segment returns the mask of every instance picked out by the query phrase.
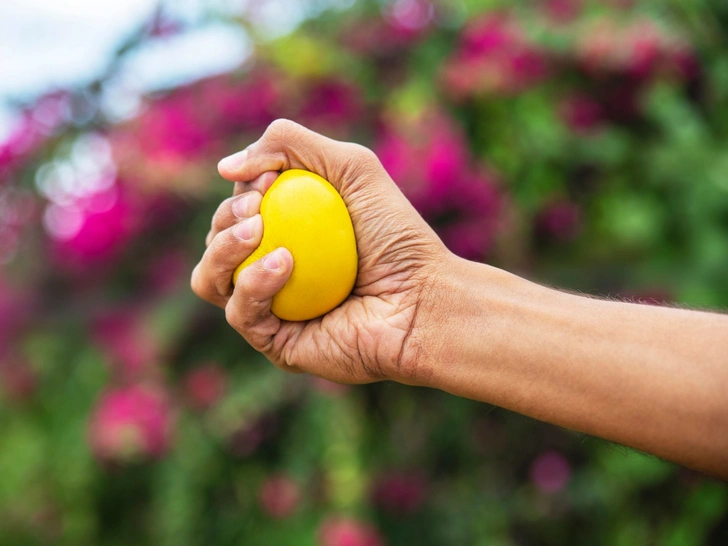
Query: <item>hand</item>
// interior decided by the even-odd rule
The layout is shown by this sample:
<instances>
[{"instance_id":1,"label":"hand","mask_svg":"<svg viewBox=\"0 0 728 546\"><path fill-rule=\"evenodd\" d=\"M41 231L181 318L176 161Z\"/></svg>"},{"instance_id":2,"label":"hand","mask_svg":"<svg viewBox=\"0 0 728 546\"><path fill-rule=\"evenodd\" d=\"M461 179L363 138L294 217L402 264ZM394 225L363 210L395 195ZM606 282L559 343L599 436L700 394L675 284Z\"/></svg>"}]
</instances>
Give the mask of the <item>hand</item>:
<instances>
[{"instance_id":1,"label":"hand","mask_svg":"<svg viewBox=\"0 0 728 546\"><path fill-rule=\"evenodd\" d=\"M214 216L207 240L207 249L192 275L191 287L198 296L225 309L227 320L248 342L281 369L294 372L305 372L341 383L364 383L387 379L418 385L428 374L420 357L426 342L425 325L433 322L426 311L436 297L429 289L452 256L395 185L373 153L360 145L332 140L287 120L277 120L271 124L260 139L245 150L219 162L219 172L225 178L236 183L236 195L223 202ZM324 177L339 191L352 218L359 256L359 272L353 292L341 305L324 316L307 322L289 322L278 319L270 310L272 299L288 280L294 266L293 258L286 248L277 249L242 271L234 288L231 280L234 270L260 243L264 227L259 212L262 197L280 172L294 168L306 169Z\"/></svg>"},{"instance_id":2,"label":"hand","mask_svg":"<svg viewBox=\"0 0 728 546\"><path fill-rule=\"evenodd\" d=\"M218 169L225 178L238 182L237 195L223 203L214 217L206 251L192 275L192 289L203 298L224 308L229 323L255 348L284 370L309 373L342 383L363 383L385 379L433 387L624 444L728 479L728 403L725 394L728 383L728 316L584 298L539 286L493 267L456 258L444 246L396 187L372 152L360 146L331 140L287 120L275 121L257 143L221 162ZM323 317L303 323L281 321L270 313L271 299L287 280L294 266L291 254L280 247L242 271L234 288L231 284L232 272L260 243L264 227L258 213L262 196L280 171L299 167L323 175L340 192L352 218L359 252L359 272L353 293L338 307Z\"/></svg>"}]
</instances>

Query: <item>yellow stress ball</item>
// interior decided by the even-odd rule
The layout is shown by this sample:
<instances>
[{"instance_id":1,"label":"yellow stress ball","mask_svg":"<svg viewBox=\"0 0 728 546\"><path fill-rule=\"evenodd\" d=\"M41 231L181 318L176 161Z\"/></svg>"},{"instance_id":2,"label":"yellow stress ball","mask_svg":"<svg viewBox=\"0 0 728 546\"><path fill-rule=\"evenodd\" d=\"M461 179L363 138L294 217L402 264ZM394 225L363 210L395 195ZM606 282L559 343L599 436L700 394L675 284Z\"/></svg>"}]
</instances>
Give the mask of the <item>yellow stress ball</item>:
<instances>
[{"instance_id":1,"label":"yellow stress ball","mask_svg":"<svg viewBox=\"0 0 728 546\"><path fill-rule=\"evenodd\" d=\"M356 242L352 222L343 200L334 187L322 177L304 170L294 169L282 172L262 198L261 209L264 231L260 246L234 271L233 282L237 281L238 274L246 267L279 247L285 247L292 253L294 265L291 277L272 300L272 312L279 318L290 321L302 321L312 319L331 311L347 298L355 283L358 265Z\"/></svg>"}]
</instances>

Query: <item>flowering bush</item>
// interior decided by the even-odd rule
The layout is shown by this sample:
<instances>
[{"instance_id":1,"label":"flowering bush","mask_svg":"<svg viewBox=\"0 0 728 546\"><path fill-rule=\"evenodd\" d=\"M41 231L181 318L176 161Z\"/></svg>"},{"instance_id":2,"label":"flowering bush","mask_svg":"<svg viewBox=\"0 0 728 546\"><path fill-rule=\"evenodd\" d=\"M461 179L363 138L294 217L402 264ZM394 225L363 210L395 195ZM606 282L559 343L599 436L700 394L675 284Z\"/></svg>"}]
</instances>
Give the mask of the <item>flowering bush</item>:
<instances>
[{"instance_id":1,"label":"flowering bush","mask_svg":"<svg viewBox=\"0 0 728 546\"><path fill-rule=\"evenodd\" d=\"M144 96L135 115L116 122L102 108L105 89L114 85L113 71L93 86L50 93L28 105L0 150L0 544L301 544L327 546L419 544L727 544L728 489L712 480L642 454L443 393L387 384L347 387L319 379L285 375L269 365L226 325L223 314L193 297L187 283L217 204L233 189L215 175L216 160L251 143L276 117L289 117L334 137L361 142L375 150L391 176L452 251L556 286L645 302L727 308L728 248L728 63L725 53L728 13L720 2L551 0L489 3L398 0L390 2L357 2L348 8L317 13L289 35L256 43L254 55L238 70ZM157 15L118 53L121 57L186 27ZM255 28L253 2L249 13L232 21Z\"/></svg>"}]
</instances>

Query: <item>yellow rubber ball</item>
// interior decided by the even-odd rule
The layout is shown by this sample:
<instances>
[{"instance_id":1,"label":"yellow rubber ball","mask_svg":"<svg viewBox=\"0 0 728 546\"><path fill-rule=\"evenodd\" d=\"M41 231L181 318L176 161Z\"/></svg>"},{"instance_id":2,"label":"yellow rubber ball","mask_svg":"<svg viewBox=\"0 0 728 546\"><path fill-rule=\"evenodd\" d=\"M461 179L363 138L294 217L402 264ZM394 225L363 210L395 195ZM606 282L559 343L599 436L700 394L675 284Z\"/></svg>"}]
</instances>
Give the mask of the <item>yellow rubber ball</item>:
<instances>
[{"instance_id":1,"label":"yellow rubber ball","mask_svg":"<svg viewBox=\"0 0 728 546\"><path fill-rule=\"evenodd\" d=\"M261 205L261 214L263 222L263 235L260 245L234 272L233 282L237 282L238 275L246 267L279 247L285 247L292 253L294 265L291 277L272 300L272 312L279 318L290 321L310 320L331 311L345 300L353 289L358 269L358 258L353 225L344 201L336 190L328 181L314 173L298 169L283 171L264 195Z\"/></svg>"}]
</instances>

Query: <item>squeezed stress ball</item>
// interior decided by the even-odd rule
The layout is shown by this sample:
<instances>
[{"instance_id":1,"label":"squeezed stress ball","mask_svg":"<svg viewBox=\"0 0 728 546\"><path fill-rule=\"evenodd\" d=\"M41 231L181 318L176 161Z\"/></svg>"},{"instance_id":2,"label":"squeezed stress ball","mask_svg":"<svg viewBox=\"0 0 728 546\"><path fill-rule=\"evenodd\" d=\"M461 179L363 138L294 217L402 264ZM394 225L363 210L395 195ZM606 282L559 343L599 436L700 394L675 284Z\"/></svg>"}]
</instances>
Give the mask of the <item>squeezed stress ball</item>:
<instances>
[{"instance_id":1,"label":"squeezed stress ball","mask_svg":"<svg viewBox=\"0 0 728 546\"><path fill-rule=\"evenodd\" d=\"M334 187L323 178L309 171L293 169L282 172L266 192L261 203L261 214L263 222L263 235L260 245L234 272L233 282L237 282L238 275L247 266L279 247L286 247L293 256L293 270L290 278L284 286L274 297L272 303L272 312L281 319L291 321L303 321L318 317L332 310L345 300L353 288L357 275L358 259L353 225L344 201Z\"/></svg>"}]
</instances>

